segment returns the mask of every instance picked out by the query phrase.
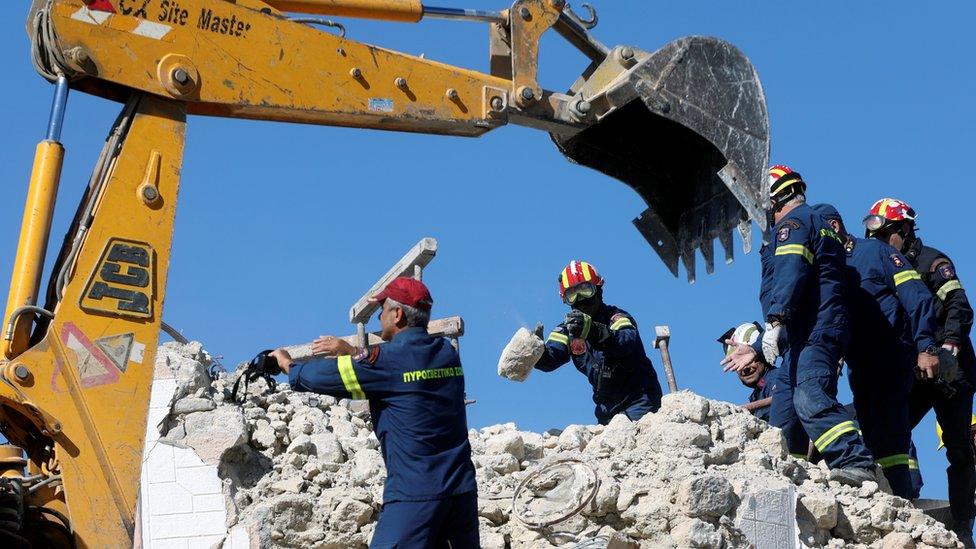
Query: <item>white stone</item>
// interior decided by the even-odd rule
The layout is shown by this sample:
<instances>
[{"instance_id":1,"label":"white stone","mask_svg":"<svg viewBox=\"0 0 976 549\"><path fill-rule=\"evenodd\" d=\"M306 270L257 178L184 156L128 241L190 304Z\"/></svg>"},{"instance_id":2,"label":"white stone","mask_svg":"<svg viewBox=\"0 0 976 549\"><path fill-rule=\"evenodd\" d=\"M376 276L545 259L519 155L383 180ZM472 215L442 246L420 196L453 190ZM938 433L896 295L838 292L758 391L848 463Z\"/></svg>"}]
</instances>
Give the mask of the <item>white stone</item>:
<instances>
[{"instance_id":1,"label":"white stone","mask_svg":"<svg viewBox=\"0 0 976 549\"><path fill-rule=\"evenodd\" d=\"M522 382L530 375L534 367L545 351L545 344L540 338L526 328L522 327L518 329L509 342L504 348L499 359L497 370L499 376L515 381Z\"/></svg>"},{"instance_id":2,"label":"white stone","mask_svg":"<svg viewBox=\"0 0 976 549\"><path fill-rule=\"evenodd\" d=\"M486 451L492 453L508 453L520 461L524 458L524 443L521 435L516 431L508 431L489 437L486 442Z\"/></svg>"}]
</instances>

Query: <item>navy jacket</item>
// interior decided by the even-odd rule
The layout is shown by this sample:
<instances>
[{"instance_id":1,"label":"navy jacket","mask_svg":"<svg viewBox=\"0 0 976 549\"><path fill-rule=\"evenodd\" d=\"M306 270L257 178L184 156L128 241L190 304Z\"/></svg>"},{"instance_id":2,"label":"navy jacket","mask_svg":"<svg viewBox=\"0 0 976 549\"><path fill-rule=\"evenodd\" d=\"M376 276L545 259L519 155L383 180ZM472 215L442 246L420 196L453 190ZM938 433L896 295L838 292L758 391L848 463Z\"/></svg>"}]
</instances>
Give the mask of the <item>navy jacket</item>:
<instances>
[{"instance_id":1,"label":"navy jacket","mask_svg":"<svg viewBox=\"0 0 976 549\"><path fill-rule=\"evenodd\" d=\"M476 491L475 471L471 461L464 400L464 378L459 356L448 340L430 336L424 328L412 327L400 332L388 343L370 348L363 359L357 360L345 356L334 359L322 358L303 364L295 364L289 372L289 383L294 390L328 394L339 398L368 399L373 423L387 471L383 502L433 500Z\"/></svg>"},{"instance_id":2,"label":"navy jacket","mask_svg":"<svg viewBox=\"0 0 976 549\"><path fill-rule=\"evenodd\" d=\"M772 396L772 389L775 384L776 368L768 365L766 371L763 376L759 381L757 387L752 390L749 397L748 402L753 402L767 398ZM767 406L752 411L753 416L768 422L770 415L771 406Z\"/></svg>"},{"instance_id":3,"label":"navy jacket","mask_svg":"<svg viewBox=\"0 0 976 549\"><path fill-rule=\"evenodd\" d=\"M849 364L856 368L859 362L885 361L884 356L895 344L919 352L936 345L935 335L937 328L933 296L907 258L889 245L877 239L865 239L850 237L846 245L848 272L853 288L849 305L851 320L852 336L848 357Z\"/></svg>"},{"instance_id":4,"label":"navy jacket","mask_svg":"<svg viewBox=\"0 0 976 549\"><path fill-rule=\"evenodd\" d=\"M815 330L834 329L847 330L845 267L846 259L841 239L829 226L824 218L807 204L801 204L795 208L774 227L771 235L772 267L768 274L764 271L763 288L768 284L768 294L763 312L768 322L772 316L782 319L786 325L791 343L804 341Z\"/></svg>"},{"instance_id":5,"label":"navy jacket","mask_svg":"<svg viewBox=\"0 0 976 549\"><path fill-rule=\"evenodd\" d=\"M534 368L548 372L552 371L572 360L577 370L584 374L594 389L593 397L596 418L602 424L607 424L617 413L625 413L630 419L635 421L647 413L659 410L662 391L651 361L647 356L634 319L622 309L604 304L596 315L592 317L594 321L607 325L610 330L610 338L598 344L586 343L584 352L574 356L570 351L570 340L566 326L562 322L550 333L545 345L545 352Z\"/></svg>"}]
</instances>

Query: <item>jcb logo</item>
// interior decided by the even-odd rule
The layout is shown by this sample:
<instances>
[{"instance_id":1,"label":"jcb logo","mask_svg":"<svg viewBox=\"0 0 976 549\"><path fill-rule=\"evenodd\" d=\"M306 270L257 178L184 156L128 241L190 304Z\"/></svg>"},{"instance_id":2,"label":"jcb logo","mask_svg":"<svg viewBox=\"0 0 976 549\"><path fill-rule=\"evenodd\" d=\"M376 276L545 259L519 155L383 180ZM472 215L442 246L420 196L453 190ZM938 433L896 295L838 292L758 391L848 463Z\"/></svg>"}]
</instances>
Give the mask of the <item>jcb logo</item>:
<instances>
[{"instance_id":1,"label":"jcb logo","mask_svg":"<svg viewBox=\"0 0 976 549\"><path fill-rule=\"evenodd\" d=\"M148 244L113 238L109 240L83 294L80 304L81 309L87 312L94 312L141 318L151 318L155 284L155 258L153 249Z\"/></svg>"}]
</instances>

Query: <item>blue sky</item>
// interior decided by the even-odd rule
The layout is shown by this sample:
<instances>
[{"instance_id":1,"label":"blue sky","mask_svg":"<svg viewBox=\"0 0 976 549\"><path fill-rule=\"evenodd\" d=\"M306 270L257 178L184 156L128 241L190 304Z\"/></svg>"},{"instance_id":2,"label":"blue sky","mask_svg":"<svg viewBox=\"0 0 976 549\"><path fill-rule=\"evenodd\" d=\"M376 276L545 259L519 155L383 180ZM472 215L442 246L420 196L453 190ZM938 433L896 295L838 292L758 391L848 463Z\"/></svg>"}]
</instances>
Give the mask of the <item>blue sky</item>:
<instances>
[{"instance_id":1,"label":"blue sky","mask_svg":"<svg viewBox=\"0 0 976 549\"><path fill-rule=\"evenodd\" d=\"M544 133L514 126L501 128L477 140L195 117L190 121L164 318L232 366L264 348L305 341L321 334L349 334L347 309L403 252L425 235L439 239L440 253L424 276L435 298L435 316L462 315L468 328L461 345L469 396L479 401L468 410L471 426L513 421L530 430L594 421L589 385L570 365L552 374L536 372L523 385L500 379L495 372L498 354L516 328L542 321L550 328L565 315L554 281L570 258L588 259L606 276L606 299L635 315L650 346L656 323L672 328L672 355L679 385L713 398L741 402L748 393L733 376L721 374L718 336L731 325L758 317L758 255L737 253L736 262L707 277L700 262L697 284L673 278L630 222L645 207L635 193L621 183L565 161ZM652 51L678 36L693 34L716 35L737 44L755 63L766 91L772 129L772 161L791 164L807 178L811 202L832 201L854 226L875 199L888 195L906 199L917 209L923 238L953 256L964 283L976 276L976 252L962 237L974 197L970 160L976 136L976 79L971 72L971 30L976 4L946 1L936 11L911 3L646 2L595 1L601 20L594 32L607 45L626 44ZM7 287L35 143L43 136L52 88L32 71L22 16L0 21L7 60L2 91L5 131L0 132L0 177L8 193L0 206L0 287ZM487 70L487 30L480 24L433 21L412 25L345 20L350 38L479 70ZM68 150L55 220L54 241L60 242L119 104L74 93L70 99L63 140ZM545 87L566 89L587 63L555 34L543 39L540 72ZM925 497L945 496L944 454L937 454L932 415L915 432L926 480ZM472 0L456 7L502 9L502 4ZM659 353L647 349L663 380Z\"/></svg>"}]
</instances>

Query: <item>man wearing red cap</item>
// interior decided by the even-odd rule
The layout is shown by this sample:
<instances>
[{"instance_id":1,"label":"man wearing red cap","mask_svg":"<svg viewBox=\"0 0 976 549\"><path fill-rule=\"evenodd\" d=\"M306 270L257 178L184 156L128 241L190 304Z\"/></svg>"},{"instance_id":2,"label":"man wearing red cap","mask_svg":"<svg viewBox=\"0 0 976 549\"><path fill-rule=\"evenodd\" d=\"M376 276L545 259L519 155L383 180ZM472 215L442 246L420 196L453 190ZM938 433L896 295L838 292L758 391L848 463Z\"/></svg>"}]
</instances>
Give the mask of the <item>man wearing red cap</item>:
<instances>
[{"instance_id":1,"label":"man wearing red cap","mask_svg":"<svg viewBox=\"0 0 976 549\"><path fill-rule=\"evenodd\" d=\"M430 293L423 283L411 278L402 277L394 280L371 300L381 304L380 321L384 345L358 349L337 338L322 336L312 345L313 352L327 356L302 364L294 363L286 351L280 349L271 353L288 376L291 387L297 391L311 391L341 398L368 399L373 423L387 470L381 515L370 547L432 547L475 548L479 546L477 507L477 489L468 438L464 394L464 378L459 356L447 339L429 336L427 329L432 303Z\"/></svg>"}]
</instances>

